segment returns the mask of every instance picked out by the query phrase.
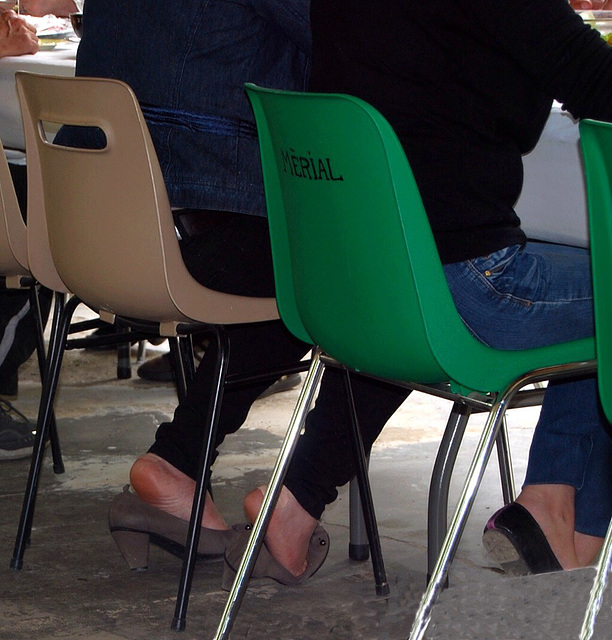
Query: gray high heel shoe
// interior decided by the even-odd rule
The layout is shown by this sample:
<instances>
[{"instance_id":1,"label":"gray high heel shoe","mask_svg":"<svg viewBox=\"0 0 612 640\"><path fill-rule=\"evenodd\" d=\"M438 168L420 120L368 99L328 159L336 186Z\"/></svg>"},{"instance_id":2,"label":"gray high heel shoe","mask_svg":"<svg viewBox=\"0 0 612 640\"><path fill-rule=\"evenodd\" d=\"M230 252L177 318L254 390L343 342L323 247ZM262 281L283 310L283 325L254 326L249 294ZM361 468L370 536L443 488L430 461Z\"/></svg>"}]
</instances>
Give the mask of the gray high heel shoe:
<instances>
[{"instance_id":1,"label":"gray high heel shoe","mask_svg":"<svg viewBox=\"0 0 612 640\"><path fill-rule=\"evenodd\" d=\"M148 566L149 547L151 542L182 558L189 523L152 506L144 502L135 494L129 491L129 485L125 485L122 493L115 497L109 509L109 528L115 542L130 569L137 570L146 570ZM251 525L239 524L228 530L215 530L202 527L197 552L198 558L209 560L220 560L223 556L226 547L241 533L249 530Z\"/></svg>"},{"instance_id":2,"label":"gray high heel shoe","mask_svg":"<svg viewBox=\"0 0 612 640\"><path fill-rule=\"evenodd\" d=\"M276 561L264 544L261 548L250 578L269 578L283 585L294 586L301 584L314 575L320 568L324 562L329 552L329 535L323 527L318 524L310 539L307 560L307 566L303 573L296 577ZM225 551L225 558L222 582L222 589L229 591L232 586L235 576L248 542L249 533L245 532L237 535Z\"/></svg>"}]
</instances>

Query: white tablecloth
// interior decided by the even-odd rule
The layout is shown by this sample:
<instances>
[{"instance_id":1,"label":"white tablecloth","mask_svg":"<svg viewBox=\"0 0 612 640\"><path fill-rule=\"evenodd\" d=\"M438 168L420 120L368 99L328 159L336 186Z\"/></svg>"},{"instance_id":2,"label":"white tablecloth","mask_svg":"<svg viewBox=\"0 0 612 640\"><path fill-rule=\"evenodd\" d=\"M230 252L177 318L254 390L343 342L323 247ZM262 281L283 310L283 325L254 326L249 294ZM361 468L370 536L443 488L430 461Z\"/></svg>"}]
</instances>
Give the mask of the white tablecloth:
<instances>
[{"instance_id":1,"label":"white tablecloth","mask_svg":"<svg viewBox=\"0 0 612 640\"><path fill-rule=\"evenodd\" d=\"M18 100L16 93L14 76L16 71L28 71L53 75L74 76L76 53L79 44L68 42L57 45L54 49L46 51L40 51L36 54L2 58L0 62L0 138L7 149L23 150L25 146L21 117Z\"/></svg>"},{"instance_id":2,"label":"white tablecloth","mask_svg":"<svg viewBox=\"0 0 612 640\"><path fill-rule=\"evenodd\" d=\"M579 246L588 246L588 234L586 200L586 195L579 141L578 125L567 112L562 111L559 106L554 106L540 141L534 151L524 157L525 174L523 190L515 209L521 219L523 228L530 238Z\"/></svg>"}]
</instances>

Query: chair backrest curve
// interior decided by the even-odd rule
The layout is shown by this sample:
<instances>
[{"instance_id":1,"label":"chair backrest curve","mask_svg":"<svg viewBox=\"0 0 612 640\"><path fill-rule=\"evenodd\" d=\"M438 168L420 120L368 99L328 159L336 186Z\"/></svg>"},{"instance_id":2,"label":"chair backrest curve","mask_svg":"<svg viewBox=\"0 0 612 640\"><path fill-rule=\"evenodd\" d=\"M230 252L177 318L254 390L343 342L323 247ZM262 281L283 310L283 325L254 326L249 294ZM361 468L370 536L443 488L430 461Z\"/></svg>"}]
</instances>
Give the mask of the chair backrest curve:
<instances>
[{"instance_id":1,"label":"chair backrest curve","mask_svg":"<svg viewBox=\"0 0 612 640\"><path fill-rule=\"evenodd\" d=\"M27 250L26 227L22 217L2 142L0 142L0 275L8 277L29 275L27 256Z\"/></svg>"},{"instance_id":2,"label":"chair backrest curve","mask_svg":"<svg viewBox=\"0 0 612 640\"><path fill-rule=\"evenodd\" d=\"M579 123L580 136L586 179L591 257L595 305L595 326L600 398L608 420L612 420L612 248L612 123L584 120Z\"/></svg>"},{"instance_id":3,"label":"chair backrest curve","mask_svg":"<svg viewBox=\"0 0 612 640\"><path fill-rule=\"evenodd\" d=\"M278 318L275 299L237 296L216 292L197 283L188 272L182 259L162 174L146 124L135 95L127 85L117 80L90 78L65 78L19 73L17 77L18 91L23 108L28 158L32 152L35 161L32 170L42 185L43 202L50 253L58 274L69 290L95 309L118 315L165 323L190 320L218 323L252 322ZM69 127L84 127L84 135L95 133L102 142L99 146L79 143L77 136L67 137L73 146L56 145L45 133L45 123ZM60 134L72 131L65 128Z\"/></svg>"}]
</instances>

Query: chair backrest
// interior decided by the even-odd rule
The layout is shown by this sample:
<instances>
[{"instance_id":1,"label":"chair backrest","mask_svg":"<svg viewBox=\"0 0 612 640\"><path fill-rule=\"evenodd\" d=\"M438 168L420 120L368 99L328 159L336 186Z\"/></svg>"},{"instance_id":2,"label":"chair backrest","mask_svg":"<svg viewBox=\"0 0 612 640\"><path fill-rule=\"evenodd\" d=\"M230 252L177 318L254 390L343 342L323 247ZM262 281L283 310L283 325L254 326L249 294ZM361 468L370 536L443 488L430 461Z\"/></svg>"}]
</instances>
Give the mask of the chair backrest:
<instances>
[{"instance_id":1,"label":"chair backrest","mask_svg":"<svg viewBox=\"0 0 612 640\"><path fill-rule=\"evenodd\" d=\"M17 85L24 121L29 183L36 194L41 194L44 218L36 228L44 236L44 222L50 253L60 278L69 290L95 309L112 314L165 323L193 320L214 323L254 322L278 318L275 299L237 296L212 291L197 283L188 272L182 259L162 174L146 124L135 95L125 83L107 79L55 77L18 72ZM98 131L103 142L100 148L89 148L74 135L70 141L71 146L56 145L46 131L48 122L56 126L85 127L84 132Z\"/></svg>"},{"instance_id":2,"label":"chair backrest","mask_svg":"<svg viewBox=\"0 0 612 640\"><path fill-rule=\"evenodd\" d=\"M286 93L262 90L246 85L257 117L274 260L278 303L282 319L298 337L306 337L350 367L383 377L433 382L447 380L449 376L440 368L428 340L419 293L436 297L442 319L445 307L452 303L422 202L402 149L386 122L366 104L349 96ZM395 180L396 165L401 165L402 181ZM418 291L424 282L427 291Z\"/></svg>"},{"instance_id":3,"label":"chair backrest","mask_svg":"<svg viewBox=\"0 0 612 640\"><path fill-rule=\"evenodd\" d=\"M0 276L11 278L29 275L27 253L26 227L21 214L3 145L0 141Z\"/></svg>"},{"instance_id":4,"label":"chair backrest","mask_svg":"<svg viewBox=\"0 0 612 640\"><path fill-rule=\"evenodd\" d=\"M388 378L430 383L450 380L458 388L496 392L520 375L541 365L582 360L592 350L592 341L575 341L552 347L510 352L491 349L474 338L464 325L454 305L420 195L401 144L387 121L367 103L348 95L283 92L246 85L257 119L273 252L277 298L282 319L296 336L309 339L338 360L357 370Z\"/></svg>"},{"instance_id":5,"label":"chair backrest","mask_svg":"<svg viewBox=\"0 0 612 640\"><path fill-rule=\"evenodd\" d=\"M599 388L601 401L608 420L612 422L612 232L612 124L590 120L582 120L579 125L587 191L589 230L595 306L596 347L597 351Z\"/></svg>"}]
</instances>

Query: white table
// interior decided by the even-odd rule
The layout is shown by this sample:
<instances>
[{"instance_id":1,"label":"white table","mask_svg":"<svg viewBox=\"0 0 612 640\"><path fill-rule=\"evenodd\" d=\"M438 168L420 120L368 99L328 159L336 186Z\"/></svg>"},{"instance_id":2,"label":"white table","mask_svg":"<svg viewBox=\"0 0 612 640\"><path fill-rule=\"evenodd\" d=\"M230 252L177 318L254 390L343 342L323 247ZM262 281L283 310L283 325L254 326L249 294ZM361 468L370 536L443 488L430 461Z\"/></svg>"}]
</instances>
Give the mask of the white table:
<instances>
[{"instance_id":1,"label":"white table","mask_svg":"<svg viewBox=\"0 0 612 640\"><path fill-rule=\"evenodd\" d=\"M6 149L24 150L25 146L22 123L18 100L16 93L14 76L16 71L27 71L52 75L73 76L75 71L76 52L78 47L78 43L66 42L57 45L54 49L40 51L33 55L28 55L0 58L0 139Z\"/></svg>"},{"instance_id":2,"label":"white table","mask_svg":"<svg viewBox=\"0 0 612 640\"><path fill-rule=\"evenodd\" d=\"M523 190L516 207L523 228L530 238L544 240L583 247L588 246L588 232L585 188L577 122L556 104L552 110L543 134L534 151L524 157L525 176Z\"/></svg>"}]
</instances>

